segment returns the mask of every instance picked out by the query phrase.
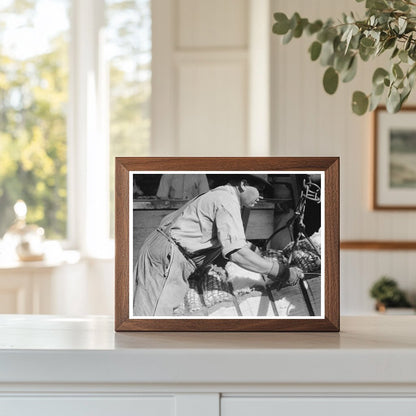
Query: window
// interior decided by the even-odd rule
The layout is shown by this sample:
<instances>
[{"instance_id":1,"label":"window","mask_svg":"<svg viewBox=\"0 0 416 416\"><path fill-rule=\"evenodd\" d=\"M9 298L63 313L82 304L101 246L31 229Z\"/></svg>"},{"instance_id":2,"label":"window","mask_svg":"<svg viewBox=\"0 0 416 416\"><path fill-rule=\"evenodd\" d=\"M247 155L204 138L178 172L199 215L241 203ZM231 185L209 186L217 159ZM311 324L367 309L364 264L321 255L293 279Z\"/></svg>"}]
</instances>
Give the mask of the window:
<instances>
[{"instance_id":1,"label":"window","mask_svg":"<svg viewBox=\"0 0 416 416\"><path fill-rule=\"evenodd\" d=\"M2 0L0 7L0 238L13 221L13 206L17 199L24 199L28 206L28 222L37 224L45 228L47 238L67 240L85 253L95 255L99 244L113 235L114 211L114 157L128 155L148 155L150 136L151 55L151 0ZM90 247L97 249L93 254Z\"/></svg>"},{"instance_id":2,"label":"window","mask_svg":"<svg viewBox=\"0 0 416 416\"><path fill-rule=\"evenodd\" d=\"M67 189L66 184L67 164L66 107L68 99L68 77L69 15L70 4L68 0L35 0L31 1L3 0L0 9L0 212L0 236L3 235L14 219L13 206L17 199L24 199L28 206L28 222L36 223L45 228L47 238L66 238L67 210Z\"/></svg>"},{"instance_id":3,"label":"window","mask_svg":"<svg viewBox=\"0 0 416 416\"><path fill-rule=\"evenodd\" d=\"M114 236L114 157L119 156L143 156L149 154L150 124L151 68L151 7L150 0L107 0L106 15L107 41L107 52L109 69L110 123L109 131L110 141L109 151L110 157L110 224L111 236Z\"/></svg>"}]
</instances>

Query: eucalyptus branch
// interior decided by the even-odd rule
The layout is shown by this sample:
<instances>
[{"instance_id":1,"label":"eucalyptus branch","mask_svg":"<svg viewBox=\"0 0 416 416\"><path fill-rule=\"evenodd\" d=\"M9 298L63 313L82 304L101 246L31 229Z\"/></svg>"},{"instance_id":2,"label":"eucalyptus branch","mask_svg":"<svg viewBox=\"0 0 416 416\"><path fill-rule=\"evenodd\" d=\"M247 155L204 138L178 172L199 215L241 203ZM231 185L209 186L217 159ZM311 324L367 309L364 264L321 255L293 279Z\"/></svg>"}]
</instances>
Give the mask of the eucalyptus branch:
<instances>
[{"instance_id":1,"label":"eucalyptus branch","mask_svg":"<svg viewBox=\"0 0 416 416\"><path fill-rule=\"evenodd\" d=\"M353 14L347 15L335 25L333 19L328 19L325 23L320 20L312 22L296 13L290 19L283 13L274 13L276 22L273 26L273 32L278 35L283 35L283 43L288 43L294 38L298 38L306 34L315 38L309 49L310 56L313 61L319 60L320 64L326 68L323 78L323 87L328 94L334 94L338 87L339 81L350 82L357 74L357 60L367 61L392 50L390 59L392 63L388 68L377 68L374 72L372 82L372 91L369 95L357 90L353 93L352 108L355 113L361 115L376 108L383 96L387 92L386 101L387 109L391 112L398 112L414 87L416 75L416 22L416 3L409 0L366 0L366 19L356 19Z\"/></svg>"}]
</instances>

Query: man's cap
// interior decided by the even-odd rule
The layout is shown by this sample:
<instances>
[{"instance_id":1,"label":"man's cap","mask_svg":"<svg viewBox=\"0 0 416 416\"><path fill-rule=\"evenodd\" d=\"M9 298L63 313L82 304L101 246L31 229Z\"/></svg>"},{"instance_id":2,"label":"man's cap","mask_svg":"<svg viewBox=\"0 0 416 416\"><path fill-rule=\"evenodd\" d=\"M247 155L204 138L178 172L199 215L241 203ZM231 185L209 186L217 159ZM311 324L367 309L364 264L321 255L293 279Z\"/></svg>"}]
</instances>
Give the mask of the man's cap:
<instances>
[{"instance_id":1,"label":"man's cap","mask_svg":"<svg viewBox=\"0 0 416 416\"><path fill-rule=\"evenodd\" d=\"M237 174L233 174L229 176L239 180L247 179L250 182L254 182L257 184L265 185L269 187L272 187L271 183L268 180L268 176L267 174L247 173L243 172L245 173Z\"/></svg>"},{"instance_id":2,"label":"man's cap","mask_svg":"<svg viewBox=\"0 0 416 416\"><path fill-rule=\"evenodd\" d=\"M246 176L252 177L259 182L268 186L272 186L270 182L268 180L268 175L266 174L249 174Z\"/></svg>"}]
</instances>

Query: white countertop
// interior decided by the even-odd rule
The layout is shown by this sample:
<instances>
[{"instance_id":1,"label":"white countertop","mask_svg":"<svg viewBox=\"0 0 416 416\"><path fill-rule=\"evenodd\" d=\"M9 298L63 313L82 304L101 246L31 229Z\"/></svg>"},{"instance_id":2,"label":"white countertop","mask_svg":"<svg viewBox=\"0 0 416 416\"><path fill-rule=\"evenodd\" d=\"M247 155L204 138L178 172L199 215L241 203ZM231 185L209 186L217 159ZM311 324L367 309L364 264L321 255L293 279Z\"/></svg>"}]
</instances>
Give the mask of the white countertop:
<instances>
[{"instance_id":1,"label":"white countertop","mask_svg":"<svg viewBox=\"0 0 416 416\"><path fill-rule=\"evenodd\" d=\"M106 317L92 317L70 318L40 315L2 315L0 319L0 383L94 383L191 384L286 383L395 383L416 385L416 316L387 316L345 317L341 319L341 333L115 333L113 319Z\"/></svg>"}]
</instances>

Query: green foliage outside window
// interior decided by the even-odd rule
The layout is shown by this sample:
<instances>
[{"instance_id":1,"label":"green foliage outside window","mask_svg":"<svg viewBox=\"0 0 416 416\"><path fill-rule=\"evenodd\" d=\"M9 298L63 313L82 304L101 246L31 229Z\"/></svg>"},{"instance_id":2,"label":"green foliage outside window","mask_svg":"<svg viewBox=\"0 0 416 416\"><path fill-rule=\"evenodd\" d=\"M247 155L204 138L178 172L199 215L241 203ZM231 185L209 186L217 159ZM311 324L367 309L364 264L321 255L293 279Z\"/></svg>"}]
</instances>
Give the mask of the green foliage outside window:
<instances>
[{"instance_id":1,"label":"green foliage outside window","mask_svg":"<svg viewBox=\"0 0 416 416\"><path fill-rule=\"evenodd\" d=\"M67 133L66 119L68 106L69 36L69 23L68 10L71 0L3 0L0 5L0 239L14 220L13 206L17 199L23 199L28 207L27 221L45 228L47 238L65 239L67 232ZM109 199L111 212L110 233L113 234L114 212L114 156L141 156L149 153L150 121L151 69L151 15L150 0L105 0L107 36L108 68L109 73L110 185ZM31 35L35 37L45 30L56 31L49 38L47 44L35 51L31 46L33 39L25 47L25 38L12 40L10 34L18 28L39 31ZM67 27L63 28L50 18L56 11L65 16ZM49 10L49 17L43 22L43 27L39 27L39 16L42 7ZM12 41L19 47L17 52L9 46Z\"/></svg>"},{"instance_id":2,"label":"green foliage outside window","mask_svg":"<svg viewBox=\"0 0 416 416\"><path fill-rule=\"evenodd\" d=\"M66 30L58 33L51 40L48 48L41 53L33 55L29 45L20 49L20 53L5 49L5 45L10 43L10 30L16 30L17 25L29 29L34 26L35 1L14 1L4 2L0 10L0 238L14 220L13 206L17 199L23 199L28 206L27 221L44 227L48 238L66 238L67 199L66 180L67 170L66 159L66 117L65 113L68 97L68 42Z\"/></svg>"},{"instance_id":3,"label":"green foliage outside window","mask_svg":"<svg viewBox=\"0 0 416 416\"><path fill-rule=\"evenodd\" d=\"M114 157L119 156L145 156L149 154L151 117L150 112L151 82L151 0L107 0L107 39L109 52L110 82L110 220L110 235L114 236Z\"/></svg>"}]
</instances>

